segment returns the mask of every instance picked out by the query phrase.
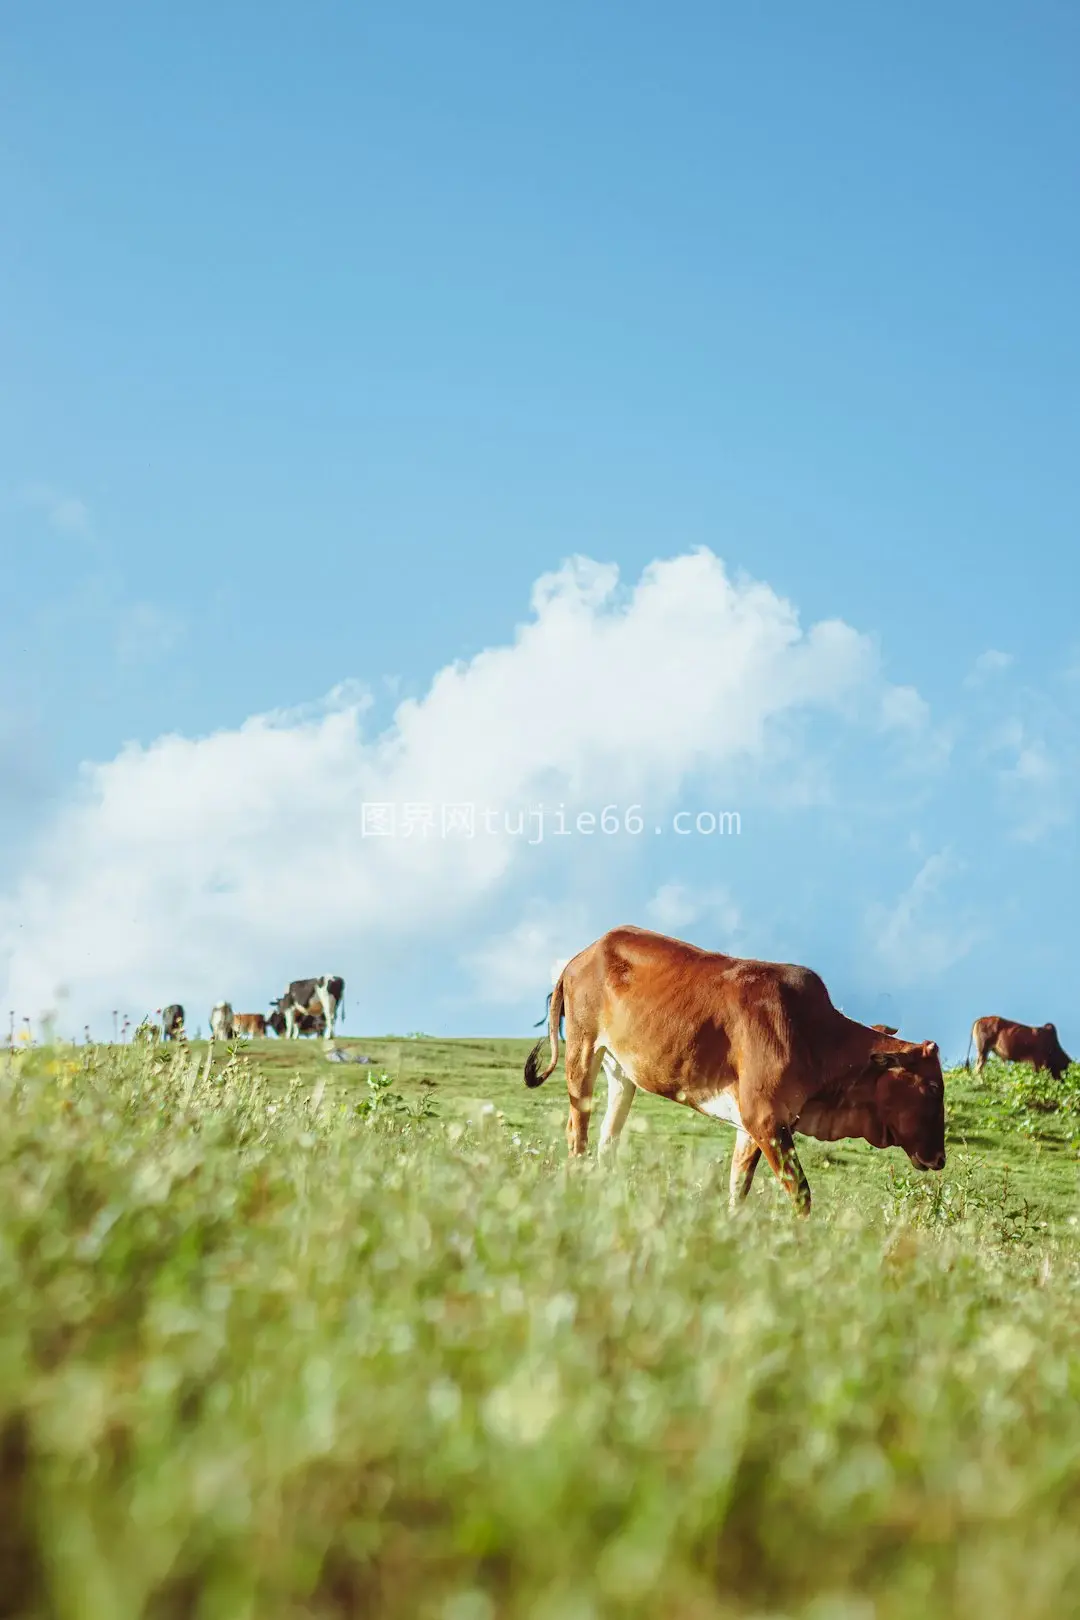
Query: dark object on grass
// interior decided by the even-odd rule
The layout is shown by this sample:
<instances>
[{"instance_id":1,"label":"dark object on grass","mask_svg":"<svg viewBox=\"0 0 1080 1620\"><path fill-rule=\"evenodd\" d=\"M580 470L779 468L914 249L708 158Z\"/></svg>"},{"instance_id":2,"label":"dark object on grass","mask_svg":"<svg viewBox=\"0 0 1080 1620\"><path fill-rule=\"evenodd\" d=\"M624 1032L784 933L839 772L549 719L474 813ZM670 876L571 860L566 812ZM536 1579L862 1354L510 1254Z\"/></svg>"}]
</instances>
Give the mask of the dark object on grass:
<instances>
[{"instance_id":1,"label":"dark object on grass","mask_svg":"<svg viewBox=\"0 0 1080 1620\"><path fill-rule=\"evenodd\" d=\"M162 1036L164 1040L177 1039L182 1039L184 1032L184 1008L179 1004L171 1004L164 1009L162 1016Z\"/></svg>"}]
</instances>

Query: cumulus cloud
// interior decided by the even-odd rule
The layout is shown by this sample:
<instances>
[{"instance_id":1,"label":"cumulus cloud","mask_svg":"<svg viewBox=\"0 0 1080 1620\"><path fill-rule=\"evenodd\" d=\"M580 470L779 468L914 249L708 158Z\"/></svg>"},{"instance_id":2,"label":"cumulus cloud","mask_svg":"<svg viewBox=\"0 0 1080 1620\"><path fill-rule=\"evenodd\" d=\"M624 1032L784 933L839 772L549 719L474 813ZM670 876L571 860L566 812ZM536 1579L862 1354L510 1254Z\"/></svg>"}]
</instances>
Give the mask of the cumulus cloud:
<instances>
[{"instance_id":1,"label":"cumulus cloud","mask_svg":"<svg viewBox=\"0 0 1080 1620\"><path fill-rule=\"evenodd\" d=\"M887 729L905 732L920 732L929 722L929 706L916 689L910 686L892 686L886 688L882 695L881 710L883 722Z\"/></svg>"},{"instance_id":2,"label":"cumulus cloud","mask_svg":"<svg viewBox=\"0 0 1080 1620\"><path fill-rule=\"evenodd\" d=\"M1000 773L1003 789L1016 817L1015 835L1024 842L1037 841L1056 828L1066 825L1072 818L1072 795L1068 788L1061 762L1053 756L1044 740L1024 738L1017 748L1014 761Z\"/></svg>"},{"instance_id":3,"label":"cumulus cloud","mask_svg":"<svg viewBox=\"0 0 1080 1620\"><path fill-rule=\"evenodd\" d=\"M166 655L174 649L183 635L184 627L176 615L146 601L136 601L116 610L115 650L119 661L127 665L147 663Z\"/></svg>"},{"instance_id":4,"label":"cumulus cloud","mask_svg":"<svg viewBox=\"0 0 1080 1620\"><path fill-rule=\"evenodd\" d=\"M525 913L514 926L492 937L466 957L478 998L490 1004L514 1004L536 994L539 985L554 984L570 957L590 942L583 908L577 905L555 906L545 901L533 901L527 907Z\"/></svg>"},{"instance_id":5,"label":"cumulus cloud","mask_svg":"<svg viewBox=\"0 0 1080 1620\"><path fill-rule=\"evenodd\" d=\"M729 946L741 925L741 913L726 886L696 888L681 882L672 881L661 885L645 905L646 917L658 930L676 934L701 922L708 922Z\"/></svg>"},{"instance_id":6,"label":"cumulus cloud","mask_svg":"<svg viewBox=\"0 0 1080 1620\"><path fill-rule=\"evenodd\" d=\"M1003 805L1011 820L1013 836L1022 842L1035 842L1073 821L1078 785L1075 761L1077 729L1072 717L1063 711L1039 714L1034 723L1015 716L1001 725L989 740L986 751L991 758L1004 756L1008 762L997 766L997 778ZM1047 732L1053 730L1054 744L1047 740Z\"/></svg>"},{"instance_id":7,"label":"cumulus cloud","mask_svg":"<svg viewBox=\"0 0 1080 1620\"><path fill-rule=\"evenodd\" d=\"M979 929L950 906L946 894L950 879L961 875L965 868L947 848L926 858L912 881L892 906L872 906L867 919L872 952L896 985L908 985L933 979L962 960L979 940Z\"/></svg>"},{"instance_id":8,"label":"cumulus cloud","mask_svg":"<svg viewBox=\"0 0 1080 1620\"><path fill-rule=\"evenodd\" d=\"M977 657L965 679L965 685L972 687L980 686L1012 666L1015 661L1013 655L996 649L988 649Z\"/></svg>"},{"instance_id":9,"label":"cumulus cloud","mask_svg":"<svg viewBox=\"0 0 1080 1620\"><path fill-rule=\"evenodd\" d=\"M63 492L48 484L36 483L25 487L22 492L22 499L26 505L42 513L51 528L59 534L84 538L91 534L91 520L89 506L82 499Z\"/></svg>"},{"instance_id":10,"label":"cumulus cloud","mask_svg":"<svg viewBox=\"0 0 1080 1620\"><path fill-rule=\"evenodd\" d=\"M952 756L953 736L948 728L932 724L929 705L917 690L909 685L888 685L883 688L880 698L880 719L882 730L892 740L894 754L903 769L911 771L915 779L928 786L929 778L945 768Z\"/></svg>"},{"instance_id":11,"label":"cumulus cloud","mask_svg":"<svg viewBox=\"0 0 1080 1620\"><path fill-rule=\"evenodd\" d=\"M46 830L20 884L0 902L0 979L7 972L7 1004L29 1012L52 1004L57 984L69 985L72 1021L94 1020L119 1003L135 1012L175 997L263 1004L295 972L346 970L346 963L470 927L542 858L524 837L502 831L440 836L439 805L494 806L511 817L537 802L672 804L692 774L721 769L736 784L785 761L773 789L797 779L799 729L814 712L879 730L890 705L871 642L839 620L801 628L795 608L762 583L731 579L715 555L705 550L652 564L628 590L613 567L578 557L536 582L529 616L508 642L438 671L423 697L402 702L386 730L366 731L365 691L347 684L318 706L252 718L238 728L197 738L169 735L83 768L77 792ZM517 944L545 963L567 947L555 922L527 912ZM384 836L390 811L364 813L363 805L395 807L396 833ZM505 968L499 993L509 996L521 978ZM573 858L600 861L595 838ZM433 806L434 829L414 807ZM891 704L914 717L912 700Z\"/></svg>"}]
</instances>

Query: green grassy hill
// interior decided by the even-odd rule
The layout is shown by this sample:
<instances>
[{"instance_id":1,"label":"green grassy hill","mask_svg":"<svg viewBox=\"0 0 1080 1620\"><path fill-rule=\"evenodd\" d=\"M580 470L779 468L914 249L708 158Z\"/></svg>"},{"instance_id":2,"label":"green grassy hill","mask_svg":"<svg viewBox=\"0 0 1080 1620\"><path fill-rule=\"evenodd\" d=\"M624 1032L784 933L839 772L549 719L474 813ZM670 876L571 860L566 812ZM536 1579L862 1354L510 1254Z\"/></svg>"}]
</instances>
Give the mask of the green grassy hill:
<instances>
[{"instance_id":1,"label":"green grassy hill","mask_svg":"<svg viewBox=\"0 0 1080 1620\"><path fill-rule=\"evenodd\" d=\"M207 1054L206 1049L35 1049L0 1065L0 1614L31 1620L493 1620L897 1620L975 1615L985 1620L1055 1620L1076 1612L1080 1567L1080 1287L1076 1072L1053 1094L1027 1073L949 1076L949 1163L943 1175L916 1175L897 1151L803 1143L815 1214L802 1224L764 1171L738 1219L725 1210L731 1132L672 1104L638 1099L617 1170L565 1161L561 1070L537 1093L520 1082L527 1042L369 1038L344 1044L378 1059L372 1069L330 1063L314 1041Z\"/></svg>"},{"instance_id":2,"label":"green grassy hill","mask_svg":"<svg viewBox=\"0 0 1080 1620\"><path fill-rule=\"evenodd\" d=\"M919 1200L969 1202L974 1198L1032 1230L1066 1228L1080 1213L1080 1113L1044 1112L1024 1106L1030 1070L1013 1070L991 1059L983 1078L958 1069L946 1076L949 1162L943 1177L917 1175L899 1149L882 1153L856 1142L819 1143L800 1137L799 1150L817 1203L894 1194L900 1182ZM493 1103L510 1128L560 1140L567 1113L563 1063L541 1089L531 1091L523 1085L522 1070L531 1040L386 1037L340 1039L335 1043L351 1056L371 1056L373 1070L389 1074L400 1094L415 1105L425 1098L445 1119L477 1119L485 1104ZM642 1094L636 1099L622 1143L622 1153L632 1155L643 1139L667 1143L702 1160L716 1160L725 1172L734 1135L728 1126L704 1119L689 1109ZM342 1095L363 1092L365 1068L327 1063L321 1041L279 1041L271 1037L240 1048L267 1077L280 1081L297 1074L308 1084L320 1077ZM750 1198L774 1196L771 1174L761 1165ZM605 1083L601 1076L597 1089L597 1113L602 1117ZM1080 1105L1073 1084L1065 1092ZM205 1043L193 1043L193 1049L205 1054ZM1038 1094L1054 1096L1052 1084Z\"/></svg>"}]
</instances>

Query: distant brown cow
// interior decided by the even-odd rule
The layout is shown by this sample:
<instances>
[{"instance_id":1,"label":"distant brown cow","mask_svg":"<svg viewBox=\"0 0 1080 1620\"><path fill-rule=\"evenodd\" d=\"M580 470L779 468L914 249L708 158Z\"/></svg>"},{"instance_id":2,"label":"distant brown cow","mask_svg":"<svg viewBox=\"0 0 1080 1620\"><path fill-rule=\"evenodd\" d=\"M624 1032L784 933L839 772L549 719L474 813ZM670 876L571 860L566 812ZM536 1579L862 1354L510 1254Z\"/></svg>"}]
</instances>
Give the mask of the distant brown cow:
<instances>
[{"instance_id":1,"label":"distant brown cow","mask_svg":"<svg viewBox=\"0 0 1080 1620\"><path fill-rule=\"evenodd\" d=\"M991 1053L1008 1062L1030 1062L1036 1070L1045 1069L1056 1079L1061 1079L1071 1061L1059 1042L1055 1025L1049 1022L1040 1027L1026 1026L1001 1017L991 1016L977 1019L972 1027L967 1059L969 1063L972 1043L976 1051L975 1073L980 1073L984 1067L987 1055Z\"/></svg>"},{"instance_id":2,"label":"distant brown cow","mask_svg":"<svg viewBox=\"0 0 1080 1620\"><path fill-rule=\"evenodd\" d=\"M560 1021L565 1018L567 1083L570 1105L567 1133L571 1154L585 1154L595 1080L602 1066L608 1077L608 1101L600 1139L601 1158L613 1151L638 1089L669 1098L737 1127L729 1188L733 1205L745 1197L762 1153L800 1214L809 1214L810 1191L793 1145L793 1131L825 1140L859 1136L878 1148L901 1146L917 1169L938 1171L945 1165L943 1080L936 1043L910 1043L856 1023L835 1008L820 977L804 967L734 958L627 925L605 935L566 964L551 996L547 1037L553 1054L548 1068L539 1070L540 1040L525 1063L525 1081L532 1088L544 1082L557 1065Z\"/></svg>"},{"instance_id":3,"label":"distant brown cow","mask_svg":"<svg viewBox=\"0 0 1080 1620\"><path fill-rule=\"evenodd\" d=\"M233 1020L234 1033L239 1036L244 1036L249 1038L264 1037L266 1033L266 1018L260 1013L243 1013L234 1015Z\"/></svg>"},{"instance_id":4,"label":"distant brown cow","mask_svg":"<svg viewBox=\"0 0 1080 1620\"><path fill-rule=\"evenodd\" d=\"M897 1027L886 1025L882 1023L875 1023L869 1027L877 1032L889 1035L896 1035L898 1032Z\"/></svg>"}]
</instances>

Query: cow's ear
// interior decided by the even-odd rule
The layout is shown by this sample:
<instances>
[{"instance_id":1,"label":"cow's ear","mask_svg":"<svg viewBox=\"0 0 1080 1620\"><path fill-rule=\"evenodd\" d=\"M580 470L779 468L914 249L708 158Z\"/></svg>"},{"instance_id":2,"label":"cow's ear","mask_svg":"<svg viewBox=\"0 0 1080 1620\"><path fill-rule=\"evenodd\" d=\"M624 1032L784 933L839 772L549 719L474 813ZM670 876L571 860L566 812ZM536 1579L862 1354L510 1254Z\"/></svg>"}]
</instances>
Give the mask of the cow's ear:
<instances>
[{"instance_id":1,"label":"cow's ear","mask_svg":"<svg viewBox=\"0 0 1080 1620\"><path fill-rule=\"evenodd\" d=\"M922 1054L925 1059L933 1059L939 1055L939 1048L936 1042L932 1041L925 1041L922 1046Z\"/></svg>"},{"instance_id":2,"label":"cow's ear","mask_svg":"<svg viewBox=\"0 0 1080 1620\"><path fill-rule=\"evenodd\" d=\"M897 1066L898 1059L902 1057L902 1054L887 1052L873 1052L870 1057L870 1069L881 1072Z\"/></svg>"}]
</instances>

